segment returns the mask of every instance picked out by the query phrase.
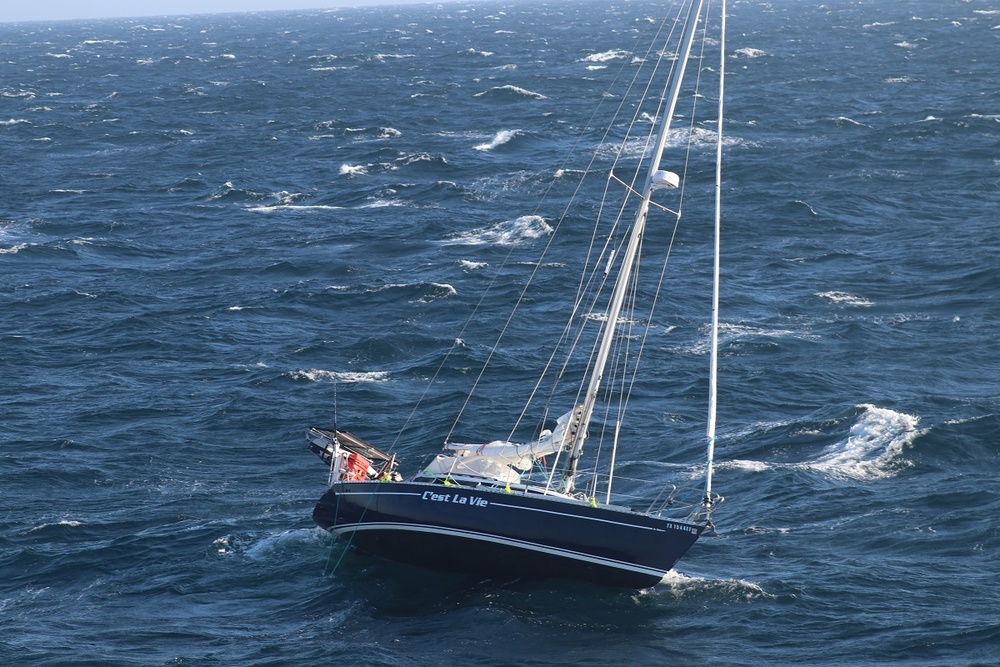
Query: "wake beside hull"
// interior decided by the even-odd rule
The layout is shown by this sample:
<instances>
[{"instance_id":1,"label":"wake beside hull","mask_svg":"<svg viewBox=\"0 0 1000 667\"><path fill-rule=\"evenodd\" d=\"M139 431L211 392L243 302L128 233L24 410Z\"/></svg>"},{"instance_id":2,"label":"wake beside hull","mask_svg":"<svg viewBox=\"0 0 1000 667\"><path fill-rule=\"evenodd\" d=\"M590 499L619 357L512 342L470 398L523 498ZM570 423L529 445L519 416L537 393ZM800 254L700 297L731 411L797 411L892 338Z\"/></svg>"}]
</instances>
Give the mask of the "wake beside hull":
<instances>
[{"instance_id":1,"label":"wake beside hull","mask_svg":"<svg viewBox=\"0 0 1000 667\"><path fill-rule=\"evenodd\" d=\"M489 488L450 487L432 483L336 482L318 502L312 517L319 526L347 539L352 547L379 557L448 572L500 577L535 578L555 577L578 579L611 586L644 588L656 585L701 535L704 526L605 507L597 507L547 496L515 494Z\"/></svg>"}]
</instances>

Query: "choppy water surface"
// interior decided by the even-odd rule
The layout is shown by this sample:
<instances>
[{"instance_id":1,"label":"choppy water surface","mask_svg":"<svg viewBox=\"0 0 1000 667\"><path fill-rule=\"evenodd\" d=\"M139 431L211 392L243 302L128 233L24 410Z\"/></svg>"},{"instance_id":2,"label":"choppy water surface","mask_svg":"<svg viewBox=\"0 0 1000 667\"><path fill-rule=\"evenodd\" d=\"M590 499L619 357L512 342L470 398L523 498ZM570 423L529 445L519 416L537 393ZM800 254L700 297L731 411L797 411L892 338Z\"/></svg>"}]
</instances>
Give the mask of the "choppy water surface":
<instances>
[{"instance_id":1,"label":"choppy water surface","mask_svg":"<svg viewBox=\"0 0 1000 667\"><path fill-rule=\"evenodd\" d=\"M563 159L624 62L643 18L660 13L650 2L461 3L354 10L2 25L0 29L0 263L3 448L0 458L0 654L5 664L367 664L581 665L638 664L989 665L1000 642L997 596L998 445L1000 97L996 76L1000 6L986 0L751 2L731 6L727 190L718 489L728 499L716 516L720 537L700 541L663 585L637 594L555 582L503 586L431 574L347 554L309 521L326 473L302 443L305 426L332 422L336 388L338 422L378 442L392 441L504 258L512 257L431 391L433 406L396 445L414 465L435 450L559 212L537 202L564 172ZM664 464L697 456L702 428L668 369L704 356L704 318L683 313L648 355L665 370L643 393L642 459ZM483 424L500 426L519 405L539 353L529 335L508 349ZM551 260L551 285L574 272L569 256ZM539 299L537 338L559 331Z\"/></svg>"}]
</instances>

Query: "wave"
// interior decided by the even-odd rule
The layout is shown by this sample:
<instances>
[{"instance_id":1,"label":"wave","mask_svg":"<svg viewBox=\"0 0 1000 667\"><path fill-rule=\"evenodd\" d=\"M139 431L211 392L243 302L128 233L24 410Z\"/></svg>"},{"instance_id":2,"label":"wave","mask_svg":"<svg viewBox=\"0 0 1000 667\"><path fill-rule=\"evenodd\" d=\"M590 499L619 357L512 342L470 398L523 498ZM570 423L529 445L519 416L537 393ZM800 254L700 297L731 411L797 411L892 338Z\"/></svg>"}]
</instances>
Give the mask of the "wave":
<instances>
[{"instance_id":1,"label":"wave","mask_svg":"<svg viewBox=\"0 0 1000 667\"><path fill-rule=\"evenodd\" d=\"M919 417L868 404L857 406L865 410L850 430L848 438L827 448L817 460L797 466L821 472L833 477L860 480L871 480L892 477L899 469L913 464L902 457L905 449L918 437L927 432L918 428Z\"/></svg>"},{"instance_id":2,"label":"wave","mask_svg":"<svg viewBox=\"0 0 1000 667\"><path fill-rule=\"evenodd\" d=\"M748 47L737 49L734 53L734 57L757 58L769 55L768 53L762 50Z\"/></svg>"},{"instance_id":3,"label":"wave","mask_svg":"<svg viewBox=\"0 0 1000 667\"><path fill-rule=\"evenodd\" d=\"M383 371L358 372L354 371L330 371L318 369L311 369L307 370L295 371L288 374L293 380L304 380L315 382L332 381L350 383L383 382L388 380L390 373Z\"/></svg>"},{"instance_id":4,"label":"wave","mask_svg":"<svg viewBox=\"0 0 1000 667\"><path fill-rule=\"evenodd\" d=\"M850 125L861 127L870 128L871 126L867 124L857 121L849 117L844 116L840 116L833 119L835 123L839 126Z\"/></svg>"},{"instance_id":5,"label":"wave","mask_svg":"<svg viewBox=\"0 0 1000 667\"><path fill-rule=\"evenodd\" d=\"M717 142L717 134L715 130L697 127L693 128L682 128L670 129L667 140L667 147L680 147L688 144L702 148L707 148L715 146ZM642 138L634 138L623 144L609 142L601 145L598 150L599 157L614 158L621 152L631 157L638 157L653 149L649 142ZM730 134L723 136L722 143L724 147L750 147L754 146L753 142ZM655 123L657 119L647 114L643 114L644 119L651 123Z\"/></svg>"},{"instance_id":6,"label":"wave","mask_svg":"<svg viewBox=\"0 0 1000 667\"><path fill-rule=\"evenodd\" d=\"M345 163L340 166L339 173L341 175L351 176L349 177L364 175L368 174L368 166L356 165L350 165Z\"/></svg>"},{"instance_id":7,"label":"wave","mask_svg":"<svg viewBox=\"0 0 1000 667\"><path fill-rule=\"evenodd\" d=\"M441 298L448 298L457 295L457 291L452 285L445 283L430 282L412 284L408 283L390 284L365 290L365 294L370 294L383 293L389 291L394 291L415 292L417 298L412 301L419 303L426 303Z\"/></svg>"},{"instance_id":8,"label":"wave","mask_svg":"<svg viewBox=\"0 0 1000 667\"><path fill-rule=\"evenodd\" d=\"M333 205L304 205L282 204L270 204L268 205L261 205L248 207L245 209L252 212L269 213L295 211L328 210L340 210L345 207Z\"/></svg>"},{"instance_id":9,"label":"wave","mask_svg":"<svg viewBox=\"0 0 1000 667\"><path fill-rule=\"evenodd\" d=\"M547 99L545 95L512 85L505 85L492 88L486 91L474 94L474 97L487 97L512 100L529 98L538 100Z\"/></svg>"},{"instance_id":10,"label":"wave","mask_svg":"<svg viewBox=\"0 0 1000 667\"><path fill-rule=\"evenodd\" d=\"M475 150L484 151L490 151L497 147L508 143L522 134L521 130L516 129L514 130L502 130L496 133L490 142L481 144L475 146Z\"/></svg>"},{"instance_id":11,"label":"wave","mask_svg":"<svg viewBox=\"0 0 1000 667\"><path fill-rule=\"evenodd\" d=\"M47 531L54 530L58 531L67 528L73 528L85 525L81 522L76 520L62 520L54 523L43 523L29 529L26 534L34 533L38 531Z\"/></svg>"},{"instance_id":12,"label":"wave","mask_svg":"<svg viewBox=\"0 0 1000 667\"><path fill-rule=\"evenodd\" d=\"M226 535L213 541L212 545L217 555L229 557L244 556L253 560L264 561L282 557L288 552L298 552L305 546L324 543L327 538L323 531L313 528L285 530L274 534L266 534L261 537L243 537L236 535Z\"/></svg>"},{"instance_id":13,"label":"wave","mask_svg":"<svg viewBox=\"0 0 1000 667\"><path fill-rule=\"evenodd\" d=\"M620 50L611 50L599 53L590 54L579 61L581 62L601 63L616 59L626 59L631 55L631 51Z\"/></svg>"},{"instance_id":14,"label":"wave","mask_svg":"<svg viewBox=\"0 0 1000 667\"><path fill-rule=\"evenodd\" d=\"M404 167L429 167L433 169L450 168L451 166L445 157L441 155L434 155L424 152L401 156L395 162L396 165Z\"/></svg>"},{"instance_id":15,"label":"wave","mask_svg":"<svg viewBox=\"0 0 1000 667\"><path fill-rule=\"evenodd\" d=\"M672 569L662 579L659 586L651 590L650 594L658 594L665 592L676 598L685 597L690 595L717 594L730 599L745 601L751 601L765 599L775 599L776 595L769 593L757 584L739 579L712 579L685 575Z\"/></svg>"},{"instance_id":16,"label":"wave","mask_svg":"<svg viewBox=\"0 0 1000 667\"><path fill-rule=\"evenodd\" d=\"M865 298L853 295L849 293L837 291L824 292L816 293L815 296L831 301L834 303L843 304L851 306L870 307L875 303Z\"/></svg>"},{"instance_id":17,"label":"wave","mask_svg":"<svg viewBox=\"0 0 1000 667\"><path fill-rule=\"evenodd\" d=\"M862 411L852 426L846 439L828 446L814 460L794 463L738 459L720 460L715 464L718 469L754 473L769 472L775 470L802 470L819 473L829 478L859 481L869 481L893 477L902 469L913 465L903 455L915 439L925 434L928 429L919 429L919 417L868 404L855 406ZM737 439L781 427L786 428L794 425L788 422L758 424L729 436ZM823 436L825 429L797 430L799 435Z\"/></svg>"},{"instance_id":18,"label":"wave","mask_svg":"<svg viewBox=\"0 0 1000 667\"><path fill-rule=\"evenodd\" d=\"M736 343L774 339L813 340L821 339L820 335L801 330L782 328L766 328L742 324L720 323L719 330L719 342L723 347ZM711 352L711 341L706 330L704 335L692 343L677 348L678 350L691 354L704 355ZM670 333L672 328L665 332Z\"/></svg>"},{"instance_id":19,"label":"wave","mask_svg":"<svg viewBox=\"0 0 1000 667\"><path fill-rule=\"evenodd\" d=\"M462 245L510 245L552 234L552 227L546 223L542 217L534 215L528 215L512 220L502 222L487 228L482 228L460 233L450 239L448 243Z\"/></svg>"},{"instance_id":20,"label":"wave","mask_svg":"<svg viewBox=\"0 0 1000 667\"><path fill-rule=\"evenodd\" d=\"M460 260L459 264L463 269L468 270L476 270L488 266L488 263L484 262L479 262L467 260Z\"/></svg>"},{"instance_id":21,"label":"wave","mask_svg":"<svg viewBox=\"0 0 1000 667\"><path fill-rule=\"evenodd\" d=\"M227 181L216 191L207 198L211 201L262 201L273 195L236 187L232 181Z\"/></svg>"},{"instance_id":22,"label":"wave","mask_svg":"<svg viewBox=\"0 0 1000 667\"><path fill-rule=\"evenodd\" d=\"M385 126L377 126L375 127L347 127L343 129L344 135L354 138L379 140L397 138L402 136L402 132L393 127Z\"/></svg>"}]
</instances>

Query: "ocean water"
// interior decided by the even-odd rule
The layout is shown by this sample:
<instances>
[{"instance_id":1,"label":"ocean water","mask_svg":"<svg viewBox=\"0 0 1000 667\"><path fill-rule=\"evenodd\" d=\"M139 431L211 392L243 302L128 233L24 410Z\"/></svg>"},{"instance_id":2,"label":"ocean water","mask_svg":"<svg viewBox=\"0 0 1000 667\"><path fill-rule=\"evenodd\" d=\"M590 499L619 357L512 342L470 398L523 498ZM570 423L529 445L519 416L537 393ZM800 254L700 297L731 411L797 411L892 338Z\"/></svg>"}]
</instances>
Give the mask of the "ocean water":
<instances>
[{"instance_id":1,"label":"ocean water","mask_svg":"<svg viewBox=\"0 0 1000 667\"><path fill-rule=\"evenodd\" d=\"M994 0L737 1L730 8L718 467L715 488L728 499L715 515L719 537L702 539L662 584L645 592L621 591L557 581L502 584L429 573L352 554L312 524L309 513L325 486L326 470L304 447L304 428L333 423L395 449L413 465L435 452L559 212L559 173L604 93L630 59L636 31L663 11L651 2L485 2L386 8L0 25L0 387L0 662L12 665L970 665L995 665L1000 644L1000 529L1000 223L1000 5ZM666 466L697 458L703 439L690 379L668 370L704 360L704 313L688 315L646 354L662 373L637 399L650 420L635 465ZM546 298L525 304L537 325L503 350L500 376L475 420L501 431L529 388L539 340L558 332ZM551 259L552 296L577 257ZM465 348L435 375L459 335ZM490 282L496 282L468 329L462 330Z\"/></svg>"}]
</instances>

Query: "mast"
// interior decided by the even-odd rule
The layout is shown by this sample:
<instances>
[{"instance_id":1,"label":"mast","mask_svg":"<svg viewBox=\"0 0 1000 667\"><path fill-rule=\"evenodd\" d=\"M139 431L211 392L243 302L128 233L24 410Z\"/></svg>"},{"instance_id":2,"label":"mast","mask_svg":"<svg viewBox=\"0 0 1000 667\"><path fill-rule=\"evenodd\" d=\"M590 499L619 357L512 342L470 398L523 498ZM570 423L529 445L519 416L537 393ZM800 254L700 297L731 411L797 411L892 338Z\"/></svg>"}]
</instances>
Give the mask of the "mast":
<instances>
[{"instance_id":1,"label":"mast","mask_svg":"<svg viewBox=\"0 0 1000 667\"><path fill-rule=\"evenodd\" d=\"M598 352L594 362L579 418L579 426L576 430L569 457L564 470L561 488L565 493L574 489L574 480L610 352L615 336L618 321L641 244L654 185L654 175L658 170L683 80L702 7L702 0L692 0L680 43L677 67L672 78L666 107L661 118L656 142L643 187L642 198L625 252L607 311L607 317L603 327Z\"/></svg>"},{"instance_id":2,"label":"mast","mask_svg":"<svg viewBox=\"0 0 1000 667\"><path fill-rule=\"evenodd\" d=\"M711 335L710 388L707 436L707 458L705 488L703 506L706 511L710 511L712 504L711 498L716 431L718 356L718 344L721 247L722 143L723 127L725 64L726 0L722 0L721 7L719 96L718 104L715 189L715 210L714 261Z\"/></svg>"}]
</instances>

